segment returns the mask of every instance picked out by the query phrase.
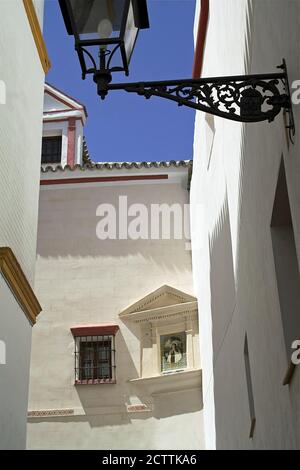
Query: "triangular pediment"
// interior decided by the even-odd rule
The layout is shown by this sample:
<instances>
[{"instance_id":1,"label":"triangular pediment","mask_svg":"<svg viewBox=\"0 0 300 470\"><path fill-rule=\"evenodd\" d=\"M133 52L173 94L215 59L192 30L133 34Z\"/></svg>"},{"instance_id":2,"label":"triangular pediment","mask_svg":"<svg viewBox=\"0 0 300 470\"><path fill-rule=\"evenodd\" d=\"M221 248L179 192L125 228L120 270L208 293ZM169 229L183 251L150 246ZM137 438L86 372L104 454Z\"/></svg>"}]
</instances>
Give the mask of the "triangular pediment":
<instances>
[{"instance_id":1,"label":"triangular pediment","mask_svg":"<svg viewBox=\"0 0 300 470\"><path fill-rule=\"evenodd\" d=\"M120 313L120 317L145 311L157 310L157 309L195 302L198 300L195 297L167 285L163 285L163 286L150 293L128 307Z\"/></svg>"},{"instance_id":2,"label":"triangular pediment","mask_svg":"<svg viewBox=\"0 0 300 470\"><path fill-rule=\"evenodd\" d=\"M73 109L70 105L68 105L52 95L45 91L44 100L44 112L65 111L69 111Z\"/></svg>"},{"instance_id":3,"label":"triangular pediment","mask_svg":"<svg viewBox=\"0 0 300 470\"><path fill-rule=\"evenodd\" d=\"M55 113L80 111L86 118L86 110L84 106L80 102L61 91L49 84L45 84L44 95L44 114L51 113Z\"/></svg>"}]
</instances>

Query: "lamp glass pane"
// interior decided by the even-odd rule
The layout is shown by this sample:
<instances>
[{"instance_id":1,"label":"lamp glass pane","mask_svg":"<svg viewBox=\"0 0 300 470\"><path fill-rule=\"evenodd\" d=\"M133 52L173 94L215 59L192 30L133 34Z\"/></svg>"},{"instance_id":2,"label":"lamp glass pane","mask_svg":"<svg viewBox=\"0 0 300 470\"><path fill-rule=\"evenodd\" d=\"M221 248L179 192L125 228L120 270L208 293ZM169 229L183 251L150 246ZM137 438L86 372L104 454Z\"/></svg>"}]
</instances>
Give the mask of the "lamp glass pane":
<instances>
[{"instance_id":1,"label":"lamp glass pane","mask_svg":"<svg viewBox=\"0 0 300 470\"><path fill-rule=\"evenodd\" d=\"M131 0L130 3L128 14L125 31L124 38L125 50L128 64L129 64L131 57L135 44L138 32L138 28L135 25L135 21L133 7Z\"/></svg>"},{"instance_id":2,"label":"lamp glass pane","mask_svg":"<svg viewBox=\"0 0 300 470\"><path fill-rule=\"evenodd\" d=\"M120 33L126 0L70 0L70 3L77 31L81 40L92 39L105 39L120 37Z\"/></svg>"}]
</instances>

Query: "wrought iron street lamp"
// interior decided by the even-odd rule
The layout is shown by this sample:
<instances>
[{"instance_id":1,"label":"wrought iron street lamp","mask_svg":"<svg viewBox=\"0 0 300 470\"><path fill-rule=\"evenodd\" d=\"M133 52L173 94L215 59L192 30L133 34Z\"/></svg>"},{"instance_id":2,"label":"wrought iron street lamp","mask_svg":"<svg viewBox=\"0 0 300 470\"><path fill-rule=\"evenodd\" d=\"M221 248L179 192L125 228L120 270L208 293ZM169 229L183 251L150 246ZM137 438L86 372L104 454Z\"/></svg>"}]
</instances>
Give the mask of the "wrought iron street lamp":
<instances>
[{"instance_id":1,"label":"wrought iron street lamp","mask_svg":"<svg viewBox=\"0 0 300 470\"><path fill-rule=\"evenodd\" d=\"M135 93L148 99L153 96L157 96L177 102L179 106L185 106L231 120L245 122L273 121L282 109L287 113L288 117L287 127L291 141L295 133L295 129L287 70L285 61L280 65L278 73L237 76L214 77L210 78L191 79L111 84L113 72L123 72L128 76L130 61L135 45L139 30L149 28L147 5L147 0L59 0L67 31L70 35L74 35L75 41L75 46L81 66L83 80L87 74L92 74L100 97L104 99L110 90L122 90Z\"/></svg>"}]
</instances>

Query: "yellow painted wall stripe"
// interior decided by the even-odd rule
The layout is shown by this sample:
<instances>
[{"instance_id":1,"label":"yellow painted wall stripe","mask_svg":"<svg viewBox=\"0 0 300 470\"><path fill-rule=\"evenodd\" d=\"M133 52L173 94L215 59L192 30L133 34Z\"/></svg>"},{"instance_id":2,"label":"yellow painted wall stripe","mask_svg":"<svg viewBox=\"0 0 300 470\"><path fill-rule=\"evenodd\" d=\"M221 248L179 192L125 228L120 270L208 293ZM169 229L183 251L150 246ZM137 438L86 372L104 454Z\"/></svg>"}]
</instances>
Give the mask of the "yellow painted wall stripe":
<instances>
[{"instance_id":1,"label":"yellow painted wall stripe","mask_svg":"<svg viewBox=\"0 0 300 470\"><path fill-rule=\"evenodd\" d=\"M40 26L36 12L33 2L33 0L23 0L23 2L29 22L33 36L37 49L43 69L46 75L49 70L51 66L50 60L48 54Z\"/></svg>"},{"instance_id":2,"label":"yellow painted wall stripe","mask_svg":"<svg viewBox=\"0 0 300 470\"><path fill-rule=\"evenodd\" d=\"M36 321L36 318L41 311L41 307L28 281L11 249L8 247L0 247L0 272L5 279L14 295L31 324L34 325Z\"/></svg>"}]
</instances>

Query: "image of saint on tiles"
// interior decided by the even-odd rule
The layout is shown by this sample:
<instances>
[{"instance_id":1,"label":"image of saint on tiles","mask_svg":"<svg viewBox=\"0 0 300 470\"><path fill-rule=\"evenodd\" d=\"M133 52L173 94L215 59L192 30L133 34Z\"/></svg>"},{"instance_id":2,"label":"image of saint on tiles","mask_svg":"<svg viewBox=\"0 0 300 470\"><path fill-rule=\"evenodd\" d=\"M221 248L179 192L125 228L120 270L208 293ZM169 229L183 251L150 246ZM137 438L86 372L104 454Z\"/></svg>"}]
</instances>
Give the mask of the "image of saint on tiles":
<instances>
[{"instance_id":1,"label":"image of saint on tiles","mask_svg":"<svg viewBox=\"0 0 300 470\"><path fill-rule=\"evenodd\" d=\"M161 336L161 368L162 372L165 372L173 370L178 370L186 368L187 364L186 357L186 335L185 331L180 333L169 335L165 335Z\"/></svg>"}]
</instances>

